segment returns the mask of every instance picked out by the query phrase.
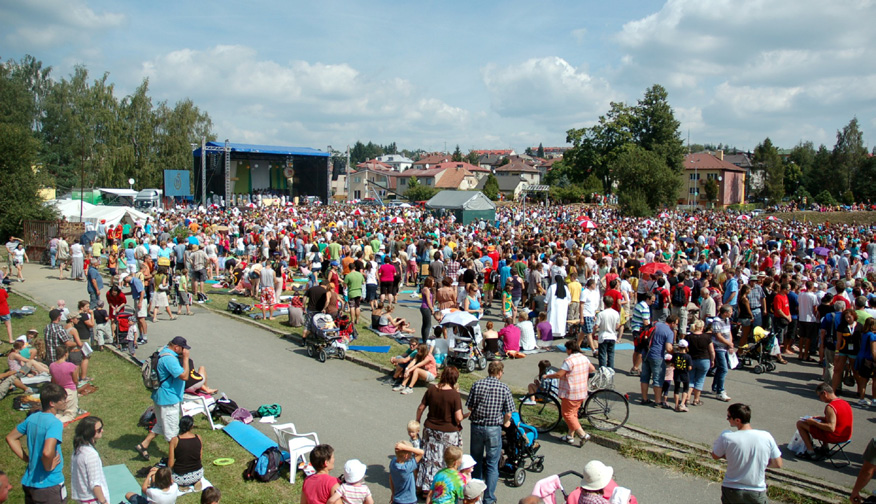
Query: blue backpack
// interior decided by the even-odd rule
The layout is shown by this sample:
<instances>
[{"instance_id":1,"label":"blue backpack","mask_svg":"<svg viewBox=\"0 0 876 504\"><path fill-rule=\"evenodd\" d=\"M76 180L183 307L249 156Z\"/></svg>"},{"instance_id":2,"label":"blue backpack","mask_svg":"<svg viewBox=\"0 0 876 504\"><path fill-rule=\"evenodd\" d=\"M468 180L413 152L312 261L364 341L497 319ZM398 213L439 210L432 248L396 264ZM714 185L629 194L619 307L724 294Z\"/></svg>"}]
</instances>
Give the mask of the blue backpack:
<instances>
[{"instance_id":1,"label":"blue backpack","mask_svg":"<svg viewBox=\"0 0 876 504\"><path fill-rule=\"evenodd\" d=\"M244 480L253 481L269 482L278 478L280 466L283 462L283 456L278 447L273 446L265 450L260 456L250 461L243 473Z\"/></svg>"}]
</instances>

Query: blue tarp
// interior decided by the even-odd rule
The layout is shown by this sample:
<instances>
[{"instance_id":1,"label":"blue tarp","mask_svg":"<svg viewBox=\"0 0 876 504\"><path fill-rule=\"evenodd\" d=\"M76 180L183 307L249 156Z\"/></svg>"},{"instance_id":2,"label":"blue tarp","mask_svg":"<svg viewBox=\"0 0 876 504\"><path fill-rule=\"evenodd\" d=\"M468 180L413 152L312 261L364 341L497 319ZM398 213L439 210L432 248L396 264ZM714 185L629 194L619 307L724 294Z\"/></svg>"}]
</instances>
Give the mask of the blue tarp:
<instances>
[{"instance_id":1,"label":"blue tarp","mask_svg":"<svg viewBox=\"0 0 876 504\"><path fill-rule=\"evenodd\" d=\"M269 146L271 145L246 144L229 142L228 145L231 149L231 153L257 153L279 155L287 155L323 157L330 157L330 153L307 147ZM206 142L207 147L225 147L225 142ZM194 151L194 157L201 157L201 149L199 148Z\"/></svg>"}]
</instances>

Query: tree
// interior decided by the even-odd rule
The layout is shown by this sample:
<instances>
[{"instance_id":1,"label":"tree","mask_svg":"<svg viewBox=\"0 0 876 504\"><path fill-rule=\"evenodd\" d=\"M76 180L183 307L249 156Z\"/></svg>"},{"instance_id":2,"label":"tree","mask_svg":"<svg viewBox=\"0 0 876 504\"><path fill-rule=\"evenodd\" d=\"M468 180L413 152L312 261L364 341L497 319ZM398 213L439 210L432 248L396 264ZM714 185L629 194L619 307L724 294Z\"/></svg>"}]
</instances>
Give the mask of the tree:
<instances>
[{"instance_id":1,"label":"tree","mask_svg":"<svg viewBox=\"0 0 876 504\"><path fill-rule=\"evenodd\" d=\"M4 240L10 236L22 236L23 219L47 219L53 217L53 211L42 205L38 193L41 187L39 173L33 169L36 160L38 143L30 129L30 123L27 127L0 122L0 176L4 182L0 186L0 199L3 203L3 212L0 212L0 235Z\"/></svg>"},{"instance_id":2,"label":"tree","mask_svg":"<svg viewBox=\"0 0 876 504\"><path fill-rule=\"evenodd\" d=\"M753 161L754 165L765 171L765 180L763 192L765 197L774 203L779 203L784 195L784 167L777 150L773 145L770 139L767 138L755 148Z\"/></svg>"},{"instance_id":3,"label":"tree","mask_svg":"<svg viewBox=\"0 0 876 504\"><path fill-rule=\"evenodd\" d=\"M837 140L832 153L832 165L836 178L842 183L838 189L841 193L853 189L852 182L856 174L866 161L868 153L863 141L863 134L859 127L856 116L841 130L837 132Z\"/></svg>"},{"instance_id":4,"label":"tree","mask_svg":"<svg viewBox=\"0 0 876 504\"><path fill-rule=\"evenodd\" d=\"M706 198L709 203L713 203L717 200L719 189L718 181L712 178L707 180L704 185L704 194Z\"/></svg>"},{"instance_id":5,"label":"tree","mask_svg":"<svg viewBox=\"0 0 876 504\"><path fill-rule=\"evenodd\" d=\"M876 186L873 182L876 178L876 156L870 156L857 172L853 181L855 194L859 202L871 202L876 201Z\"/></svg>"},{"instance_id":6,"label":"tree","mask_svg":"<svg viewBox=\"0 0 876 504\"><path fill-rule=\"evenodd\" d=\"M495 176L491 172L487 177L482 191L485 196L494 201L499 199L499 195L500 191L498 181Z\"/></svg>"},{"instance_id":7,"label":"tree","mask_svg":"<svg viewBox=\"0 0 876 504\"><path fill-rule=\"evenodd\" d=\"M680 122L675 119L672 109L668 102L668 93L660 84L654 84L651 88L647 89L643 98L639 100L632 112L632 133L635 143L644 149L655 152L663 158L667 167L679 174L682 172L685 152L684 146L680 131Z\"/></svg>"},{"instance_id":8,"label":"tree","mask_svg":"<svg viewBox=\"0 0 876 504\"><path fill-rule=\"evenodd\" d=\"M823 143L814 154L812 161L811 168L805 171L803 175L803 183L809 193L817 195L824 190L831 191L831 186L835 184L835 177L832 171L832 159L831 152Z\"/></svg>"},{"instance_id":9,"label":"tree","mask_svg":"<svg viewBox=\"0 0 876 504\"><path fill-rule=\"evenodd\" d=\"M462 162L463 160L463 155L461 152L460 146L457 144L455 149L452 155L452 161L457 162Z\"/></svg>"},{"instance_id":10,"label":"tree","mask_svg":"<svg viewBox=\"0 0 876 504\"><path fill-rule=\"evenodd\" d=\"M623 103L611 102L609 111L604 115L599 117L597 124L591 127L578 129L571 129L567 131L567 142L574 146L565 153L564 158L570 169L568 173L572 183L582 181L593 173L603 182L603 186L607 192L611 192L613 185L618 180L612 169L614 163L628 144L632 143L633 137L631 130L633 120L631 108Z\"/></svg>"},{"instance_id":11,"label":"tree","mask_svg":"<svg viewBox=\"0 0 876 504\"><path fill-rule=\"evenodd\" d=\"M534 156L534 153L531 147L527 147L524 152L527 156Z\"/></svg>"},{"instance_id":12,"label":"tree","mask_svg":"<svg viewBox=\"0 0 876 504\"><path fill-rule=\"evenodd\" d=\"M472 165L477 166L479 166L480 159L480 155L474 150L470 150L465 159L465 161Z\"/></svg>"},{"instance_id":13,"label":"tree","mask_svg":"<svg viewBox=\"0 0 876 504\"><path fill-rule=\"evenodd\" d=\"M542 143L539 143L538 149L537 152L537 157L543 159L545 156L545 152Z\"/></svg>"},{"instance_id":14,"label":"tree","mask_svg":"<svg viewBox=\"0 0 876 504\"><path fill-rule=\"evenodd\" d=\"M823 205L836 205L837 201L829 191L823 190L815 196L815 200L818 204Z\"/></svg>"},{"instance_id":15,"label":"tree","mask_svg":"<svg viewBox=\"0 0 876 504\"><path fill-rule=\"evenodd\" d=\"M404 194L409 201L425 201L430 199L439 191L433 187L422 184L420 184L416 177L410 177L408 183L408 187Z\"/></svg>"},{"instance_id":16,"label":"tree","mask_svg":"<svg viewBox=\"0 0 876 504\"><path fill-rule=\"evenodd\" d=\"M654 151L650 151L636 145L628 145L618 158L614 166L618 179L618 202L623 213L630 216L643 216L654 212L659 208L675 204L680 186L682 182L676 171L665 164L665 157Z\"/></svg>"}]
</instances>

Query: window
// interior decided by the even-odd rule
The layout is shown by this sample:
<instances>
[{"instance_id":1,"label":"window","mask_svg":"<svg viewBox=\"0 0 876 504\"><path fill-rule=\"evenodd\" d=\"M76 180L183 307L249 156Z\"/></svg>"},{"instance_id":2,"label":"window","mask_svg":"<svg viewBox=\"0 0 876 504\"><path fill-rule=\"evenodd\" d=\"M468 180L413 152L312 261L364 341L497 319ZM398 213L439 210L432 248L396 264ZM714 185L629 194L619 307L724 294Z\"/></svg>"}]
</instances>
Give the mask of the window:
<instances>
[{"instance_id":1,"label":"window","mask_svg":"<svg viewBox=\"0 0 876 504\"><path fill-rule=\"evenodd\" d=\"M709 173L706 177L710 180L717 180L719 176L719 174Z\"/></svg>"},{"instance_id":2,"label":"window","mask_svg":"<svg viewBox=\"0 0 876 504\"><path fill-rule=\"evenodd\" d=\"M405 178L401 178L399 179L400 185L406 185L407 183L407 179Z\"/></svg>"},{"instance_id":3,"label":"window","mask_svg":"<svg viewBox=\"0 0 876 504\"><path fill-rule=\"evenodd\" d=\"M355 177L354 178L354 183L361 183L361 177L357 177L359 176Z\"/></svg>"},{"instance_id":4,"label":"window","mask_svg":"<svg viewBox=\"0 0 876 504\"><path fill-rule=\"evenodd\" d=\"M357 190L355 190L354 193L354 199L361 199L361 191Z\"/></svg>"},{"instance_id":5,"label":"window","mask_svg":"<svg viewBox=\"0 0 876 504\"><path fill-rule=\"evenodd\" d=\"M690 180L699 180L700 178L700 174L698 173L691 173L689 176Z\"/></svg>"},{"instance_id":6,"label":"window","mask_svg":"<svg viewBox=\"0 0 876 504\"><path fill-rule=\"evenodd\" d=\"M689 194L690 194L694 195L699 193L698 189L695 187L690 187L689 190Z\"/></svg>"}]
</instances>

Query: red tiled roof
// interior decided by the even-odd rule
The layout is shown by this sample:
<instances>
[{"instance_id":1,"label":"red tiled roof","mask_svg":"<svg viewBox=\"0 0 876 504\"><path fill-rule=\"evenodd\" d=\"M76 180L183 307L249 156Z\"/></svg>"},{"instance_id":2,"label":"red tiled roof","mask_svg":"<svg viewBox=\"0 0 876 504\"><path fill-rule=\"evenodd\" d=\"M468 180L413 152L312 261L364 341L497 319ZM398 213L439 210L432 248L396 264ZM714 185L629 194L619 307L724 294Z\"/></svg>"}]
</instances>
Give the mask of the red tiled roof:
<instances>
[{"instance_id":1,"label":"red tiled roof","mask_svg":"<svg viewBox=\"0 0 876 504\"><path fill-rule=\"evenodd\" d=\"M684 157L684 170L715 170L741 172L747 171L726 161L724 161L713 155L702 151L701 153L689 154Z\"/></svg>"},{"instance_id":2,"label":"red tiled roof","mask_svg":"<svg viewBox=\"0 0 876 504\"><path fill-rule=\"evenodd\" d=\"M497 172L512 172L535 173L539 173L538 169L531 166L518 157L507 164L502 166L496 167L495 170Z\"/></svg>"},{"instance_id":3,"label":"red tiled roof","mask_svg":"<svg viewBox=\"0 0 876 504\"><path fill-rule=\"evenodd\" d=\"M451 156L446 154L440 153L433 153L435 154L430 154L413 163L414 166L423 165L427 164L432 165L448 161L451 159Z\"/></svg>"},{"instance_id":4,"label":"red tiled roof","mask_svg":"<svg viewBox=\"0 0 876 504\"><path fill-rule=\"evenodd\" d=\"M474 152L480 155L489 155L508 156L513 152L510 148L505 150L474 150Z\"/></svg>"},{"instance_id":5,"label":"red tiled roof","mask_svg":"<svg viewBox=\"0 0 876 504\"><path fill-rule=\"evenodd\" d=\"M360 169L379 170L384 169L388 170L392 170L392 166L388 164L373 159L371 160L357 164L356 168Z\"/></svg>"}]
</instances>

